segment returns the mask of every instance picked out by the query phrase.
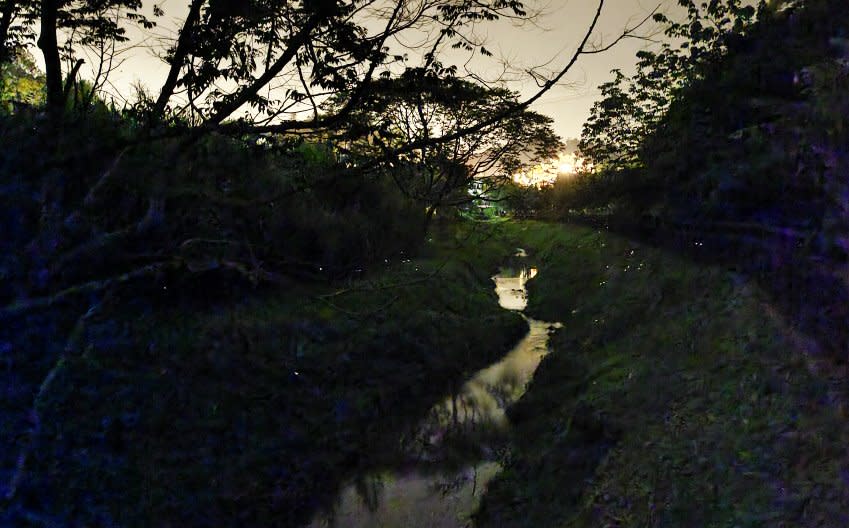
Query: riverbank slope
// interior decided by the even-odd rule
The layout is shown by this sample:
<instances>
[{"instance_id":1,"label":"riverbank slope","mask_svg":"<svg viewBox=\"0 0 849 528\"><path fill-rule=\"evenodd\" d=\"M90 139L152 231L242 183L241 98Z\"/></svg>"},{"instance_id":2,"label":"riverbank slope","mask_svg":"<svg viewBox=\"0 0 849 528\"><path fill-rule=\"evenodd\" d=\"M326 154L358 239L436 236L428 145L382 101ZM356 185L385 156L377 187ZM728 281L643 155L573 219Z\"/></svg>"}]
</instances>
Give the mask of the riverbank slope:
<instances>
[{"instance_id":1,"label":"riverbank slope","mask_svg":"<svg viewBox=\"0 0 849 528\"><path fill-rule=\"evenodd\" d=\"M740 275L693 262L603 231L555 224L506 221L441 225L422 256L386 262L384 268L343 284L300 284L248 295L238 303L229 298L187 303L167 289L153 305L114 300L122 317L92 315L76 340L85 347L66 347L65 356L26 363L30 349L8 348L5 384L10 397L3 401L3 484L18 479L14 499L0 516L0 523L13 525L174 526L302 525L331 503L351 477L392 463L401 438L439 401L480 368L500 358L528 329L520 316L498 307L490 275L521 246L540 273L530 284L529 317L564 323L523 398L508 411L513 433L503 472L491 483L477 517L479 526L842 526L849 503L846 483L845 377L838 368L813 355L804 338L784 322L760 290ZM15 462L22 452L29 456L21 472Z\"/></svg>"},{"instance_id":2,"label":"riverbank slope","mask_svg":"<svg viewBox=\"0 0 849 528\"><path fill-rule=\"evenodd\" d=\"M2 377L7 396L0 405L3 429L0 464L0 493L12 496L0 513L0 525L26 526L43 521L52 526L301 526L332 503L345 481L393 459L401 437L436 404L477 370L501 357L528 331L524 319L499 307L491 278L501 261L516 251L510 241L495 235L490 224L460 223L439 226L419 258L401 255L355 280L307 283L295 281L277 288L245 290L240 298L204 290L210 284L166 283L151 291L114 299L86 318L64 348L58 344L33 361L38 326L13 321L21 330L7 348Z\"/></svg>"},{"instance_id":3,"label":"riverbank slope","mask_svg":"<svg viewBox=\"0 0 849 528\"><path fill-rule=\"evenodd\" d=\"M530 316L563 322L565 327L552 337L553 351L542 363L524 398L508 412L514 426L514 448L505 462L506 470L492 483L477 518L480 526L636 527L671 526L845 526L848 509L844 375L810 353L814 349L769 306L768 297L742 276L714 267L698 265L661 250L646 247L609 233L586 228L529 222L510 225L541 272L530 284Z\"/></svg>"}]
</instances>

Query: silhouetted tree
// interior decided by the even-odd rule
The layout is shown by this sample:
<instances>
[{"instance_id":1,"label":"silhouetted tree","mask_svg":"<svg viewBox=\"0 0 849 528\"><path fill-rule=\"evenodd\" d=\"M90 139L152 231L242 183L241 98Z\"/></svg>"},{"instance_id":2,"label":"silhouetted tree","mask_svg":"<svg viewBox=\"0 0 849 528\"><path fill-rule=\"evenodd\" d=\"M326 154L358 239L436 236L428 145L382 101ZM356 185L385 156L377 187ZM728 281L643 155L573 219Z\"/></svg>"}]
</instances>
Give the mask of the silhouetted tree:
<instances>
[{"instance_id":1,"label":"silhouetted tree","mask_svg":"<svg viewBox=\"0 0 849 528\"><path fill-rule=\"evenodd\" d=\"M379 82L351 117L353 125L346 137L356 157L376 165L375 160L381 160L380 169L388 173L407 196L419 203L425 211L425 229L436 210L441 207L462 205L476 199L486 198L515 172L542 159L555 156L562 143L551 127L552 119L528 110L512 113L509 109L520 104L518 94L504 89L486 88L467 81L452 79L443 80L420 70L410 72L402 79ZM484 127L474 134L456 136L451 141L429 145L426 139L444 135L472 126L497 113L508 113L510 117ZM395 147L419 141L424 146L411 152L397 154ZM470 193L469 188L473 181L479 182L478 191Z\"/></svg>"},{"instance_id":2,"label":"silhouetted tree","mask_svg":"<svg viewBox=\"0 0 849 528\"><path fill-rule=\"evenodd\" d=\"M179 31L170 43L163 43L168 71L160 88L151 96L144 95L121 116L128 127L78 148L51 139L42 161L50 167L93 167L90 174L67 175L41 168L34 172L53 178L40 208L51 211L31 246L43 247L44 278L62 277L63 292L76 292L73 277L99 278L106 269L114 276L157 268L131 269L142 236L166 230L172 238L156 255L156 262L173 264L174 250L192 236L179 230L193 222L172 209L175 194L211 201L218 194L185 184L191 176L174 167L191 167L191 149L211 135L228 136L254 146L290 148L298 137L317 142L360 141L376 130L392 133L371 143L372 150L304 177L285 179L286 185L245 201L254 208L318 187L330 188L349 174L369 174L396 179L402 190L431 210L469 197L457 195L476 173L497 168L503 174L519 162L519 152L531 146L550 151L555 141L548 119L527 109L565 76L583 54L604 50L589 44L606 2L599 0L595 15L573 51L561 61L561 67L546 77L534 73L539 89L524 101L503 88L485 88L477 75L461 73L445 58L453 49L486 56L485 41L478 37L478 26L506 16L521 22L535 15L517 0L302 0L297 2L190 0ZM10 6L39 19L39 45L46 63L47 108L54 124L59 123L81 65L79 58L81 48L110 41L136 45L130 24L152 25L142 14L142 0L32 0ZM128 188L136 192L129 207L109 210L107 189ZM138 154L138 144L155 153L155 158L131 165L125 158ZM88 121L93 128L116 123L105 115ZM116 254L115 266L84 264ZM111 280L90 280L90 288L109 287ZM625 28L619 39L634 35L635 28ZM408 37L417 37L416 46L404 45ZM82 131L87 121L77 121L75 130Z\"/></svg>"},{"instance_id":3,"label":"silhouetted tree","mask_svg":"<svg viewBox=\"0 0 849 528\"><path fill-rule=\"evenodd\" d=\"M142 0L6 0L0 3L0 65L13 61L17 52L30 46L38 33L38 46L44 58L47 108L54 117L62 112L71 87L76 80L83 61L76 54L80 47L89 46L96 42L127 42L125 22L137 23L147 28L151 28L154 23L141 14ZM70 65L63 73L63 58Z\"/></svg>"},{"instance_id":4,"label":"silhouetted tree","mask_svg":"<svg viewBox=\"0 0 849 528\"><path fill-rule=\"evenodd\" d=\"M601 85L602 99L594 104L590 117L583 127L581 150L602 169L619 170L643 165L642 148L647 137L653 133L677 94L700 79L727 53L729 44L737 41L755 18L756 9L741 0L713 0L709 2L693 0L678 0L679 5L686 10L686 17L681 20L674 20L661 13L654 14L654 21L662 25L666 39L658 48L638 51L637 72L630 79L618 70L613 70L614 79ZM766 9L762 1L760 9Z\"/></svg>"}]
</instances>

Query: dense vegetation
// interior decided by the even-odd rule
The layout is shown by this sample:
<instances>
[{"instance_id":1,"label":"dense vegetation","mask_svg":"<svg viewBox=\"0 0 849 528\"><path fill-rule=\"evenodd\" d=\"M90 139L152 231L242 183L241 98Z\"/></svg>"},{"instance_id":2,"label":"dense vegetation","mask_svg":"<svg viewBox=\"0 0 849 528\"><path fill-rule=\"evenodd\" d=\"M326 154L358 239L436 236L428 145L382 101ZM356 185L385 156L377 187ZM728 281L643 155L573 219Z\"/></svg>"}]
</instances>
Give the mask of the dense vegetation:
<instances>
[{"instance_id":1,"label":"dense vegetation","mask_svg":"<svg viewBox=\"0 0 849 528\"><path fill-rule=\"evenodd\" d=\"M658 17L676 43L641 52L634 77L615 72L585 128L581 147L596 165L594 172L565 179L519 201L542 218L583 222L596 229L529 225L524 238L542 273L531 285L531 315L566 323L523 400L512 411L515 444L504 472L488 492L477 522L491 526L839 526L847 523L845 456L847 308L847 123L849 9L845 1L762 2L755 11L738 2L681 2L688 14L681 22ZM606 230L619 231L628 237L611 236Z\"/></svg>"},{"instance_id":2,"label":"dense vegetation","mask_svg":"<svg viewBox=\"0 0 849 528\"><path fill-rule=\"evenodd\" d=\"M643 220L696 223L743 222L819 231L819 220L835 226L840 182L830 172L845 146L844 119L846 4L826 1L761 3L757 11L734 2L700 3L682 0L689 14L682 22L658 17L678 47L666 43L658 50L640 51L637 72L630 79L617 70L612 81L601 86L603 96L585 126L581 149L596 165L596 171L555 192L562 195L551 204L557 214L603 206L627 210L626 215L643 214ZM819 241L818 252L838 251L839 242ZM829 240L835 237L830 227L821 233Z\"/></svg>"},{"instance_id":3,"label":"dense vegetation","mask_svg":"<svg viewBox=\"0 0 849 528\"><path fill-rule=\"evenodd\" d=\"M811 336L820 336L823 347L839 359L845 355L847 287L843 272L847 256L846 174L847 160L847 35L849 20L846 2L821 0L761 3L757 10L737 2L684 2L688 15L680 22L658 17L677 44L640 52L637 72L631 79L616 71L613 80L601 87L604 94L585 127L582 148L596 164L596 171L563 181L539 197L538 209L546 218L569 218L609 226L703 258L708 258L759 277L785 309Z\"/></svg>"}]
</instances>

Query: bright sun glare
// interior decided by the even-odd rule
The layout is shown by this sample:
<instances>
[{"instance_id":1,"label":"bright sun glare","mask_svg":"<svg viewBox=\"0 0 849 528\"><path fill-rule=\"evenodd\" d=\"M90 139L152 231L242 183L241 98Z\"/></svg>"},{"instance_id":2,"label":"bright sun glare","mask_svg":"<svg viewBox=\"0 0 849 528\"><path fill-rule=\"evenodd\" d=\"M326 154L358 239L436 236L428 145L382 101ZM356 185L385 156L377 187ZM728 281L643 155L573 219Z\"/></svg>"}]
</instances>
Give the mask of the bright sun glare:
<instances>
[{"instance_id":1,"label":"bright sun glare","mask_svg":"<svg viewBox=\"0 0 849 528\"><path fill-rule=\"evenodd\" d=\"M539 164L525 171L522 171L513 175L513 181L519 185L526 186L542 187L552 185L556 182L559 177L564 176L573 175L589 168L585 159L575 153L560 153L558 157Z\"/></svg>"}]
</instances>

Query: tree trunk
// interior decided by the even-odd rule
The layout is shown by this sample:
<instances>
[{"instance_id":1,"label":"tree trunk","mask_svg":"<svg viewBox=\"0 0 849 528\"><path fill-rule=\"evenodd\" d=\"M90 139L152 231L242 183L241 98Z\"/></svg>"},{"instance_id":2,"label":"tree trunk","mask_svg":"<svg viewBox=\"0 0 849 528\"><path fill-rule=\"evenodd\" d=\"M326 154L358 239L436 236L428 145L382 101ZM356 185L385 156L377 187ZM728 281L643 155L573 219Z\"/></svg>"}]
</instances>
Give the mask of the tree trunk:
<instances>
[{"instance_id":1,"label":"tree trunk","mask_svg":"<svg viewBox=\"0 0 849 528\"><path fill-rule=\"evenodd\" d=\"M190 9L179 35L173 56L170 60L170 68L165 82L151 114L151 125L156 125L163 118L168 102L177 86L181 69L185 60L192 50L193 42L196 31L196 27L200 19L201 11L204 4L203 0L193 0L190 5Z\"/></svg>"},{"instance_id":2,"label":"tree trunk","mask_svg":"<svg viewBox=\"0 0 849 528\"><path fill-rule=\"evenodd\" d=\"M38 45L44 57L46 74L47 109L51 118L55 119L62 115L64 107L61 67L61 62L57 36L57 24L58 0L41 0L41 17L40 34Z\"/></svg>"},{"instance_id":3,"label":"tree trunk","mask_svg":"<svg viewBox=\"0 0 849 528\"><path fill-rule=\"evenodd\" d=\"M425 218L423 224L423 235L426 237L437 208L437 205L432 205L427 208Z\"/></svg>"}]
</instances>

